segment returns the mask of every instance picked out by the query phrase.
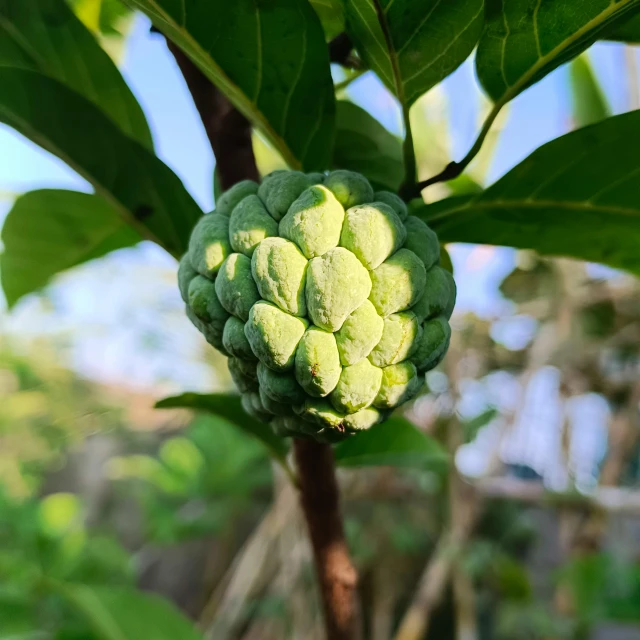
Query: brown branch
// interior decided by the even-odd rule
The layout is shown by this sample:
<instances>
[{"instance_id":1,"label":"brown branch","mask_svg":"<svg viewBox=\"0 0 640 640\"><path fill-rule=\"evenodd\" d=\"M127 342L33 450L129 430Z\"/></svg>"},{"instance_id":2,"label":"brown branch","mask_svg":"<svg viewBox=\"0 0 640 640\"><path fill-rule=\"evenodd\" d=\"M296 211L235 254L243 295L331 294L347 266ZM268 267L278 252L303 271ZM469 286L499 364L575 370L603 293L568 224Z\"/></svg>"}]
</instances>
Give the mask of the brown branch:
<instances>
[{"instance_id":1,"label":"brown branch","mask_svg":"<svg viewBox=\"0 0 640 640\"><path fill-rule=\"evenodd\" d=\"M353 640L359 636L356 598L357 574L350 558L345 538L339 504L339 496L332 449L330 445L321 444L308 440L294 440L294 454L298 471L301 491L301 501L313 549L316 568L324 608L327 633L327 640Z\"/></svg>"},{"instance_id":2,"label":"brown branch","mask_svg":"<svg viewBox=\"0 0 640 640\"><path fill-rule=\"evenodd\" d=\"M221 184L224 190L245 179L260 180L253 152L250 123L209 80L203 73L179 47L167 39L167 44L181 71L197 108L216 159L216 165Z\"/></svg>"}]
</instances>

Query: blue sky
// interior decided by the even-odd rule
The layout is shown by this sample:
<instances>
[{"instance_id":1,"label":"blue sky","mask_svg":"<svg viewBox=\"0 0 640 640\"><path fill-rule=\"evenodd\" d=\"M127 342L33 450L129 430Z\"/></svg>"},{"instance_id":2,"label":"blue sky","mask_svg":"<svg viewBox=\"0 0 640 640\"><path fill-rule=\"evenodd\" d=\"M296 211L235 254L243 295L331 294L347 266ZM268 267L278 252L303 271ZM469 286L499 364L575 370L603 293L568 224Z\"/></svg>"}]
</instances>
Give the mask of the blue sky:
<instances>
[{"instance_id":1,"label":"blue sky","mask_svg":"<svg viewBox=\"0 0 640 640\"><path fill-rule=\"evenodd\" d=\"M175 262L154 246L143 244L64 275L50 289L47 305L35 295L21 302L12 314L0 319L0 328L14 335L63 334L75 332L68 351L70 364L91 377L144 385L167 379L170 385L195 384L201 387L210 383L200 363L198 336L177 318L180 304L172 280ZM160 36L150 34L147 20L139 17L129 40L122 71L146 113L154 136L157 154L178 174L204 210L213 207L212 179L214 160L198 116L174 62ZM499 143L489 177L492 182L518 163L539 145L571 129L571 115L566 68L561 68L516 99L511 106L507 124ZM43 187L68 188L89 191L91 187L59 161L5 127L0 127L0 220L10 208L11 200L6 195ZM460 290L457 311L472 310L489 317L509 312L509 304L500 299L496 286L513 265L513 251L459 245L452 251ZM478 132L480 95L470 60L443 83L449 114L452 158L462 157ZM615 113L629 110L623 46L606 43L592 48L592 58ZM350 96L380 119L392 132L400 134L400 118L394 102L370 73L352 85ZM175 312L175 327L165 317L159 322L158 307ZM190 360L176 369L162 365L168 358ZM140 296L143 278L155 285ZM100 275L102 287L96 292L96 273ZM141 332L147 339L149 351L140 341ZM149 358L154 358L154 367L149 367Z\"/></svg>"}]
</instances>

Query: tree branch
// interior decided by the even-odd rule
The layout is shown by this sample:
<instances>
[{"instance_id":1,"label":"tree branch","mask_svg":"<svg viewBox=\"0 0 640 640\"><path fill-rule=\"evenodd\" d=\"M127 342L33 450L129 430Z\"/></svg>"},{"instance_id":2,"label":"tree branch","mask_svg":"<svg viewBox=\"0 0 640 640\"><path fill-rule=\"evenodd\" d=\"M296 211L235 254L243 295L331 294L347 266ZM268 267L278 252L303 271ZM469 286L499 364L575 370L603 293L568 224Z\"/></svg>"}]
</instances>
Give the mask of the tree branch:
<instances>
[{"instance_id":1,"label":"tree branch","mask_svg":"<svg viewBox=\"0 0 640 640\"><path fill-rule=\"evenodd\" d=\"M353 640L359 636L356 599L357 574L350 558L345 538L339 504L339 497L332 449L330 445L320 444L313 441L295 439L293 445L301 491L301 502L310 535L325 614L327 640Z\"/></svg>"},{"instance_id":2,"label":"tree branch","mask_svg":"<svg viewBox=\"0 0 640 640\"><path fill-rule=\"evenodd\" d=\"M209 80L179 47L167 38L167 44L177 63L186 82L200 116L216 159L216 165L223 190L227 189L243 179L260 180L253 152L250 123Z\"/></svg>"}]
</instances>

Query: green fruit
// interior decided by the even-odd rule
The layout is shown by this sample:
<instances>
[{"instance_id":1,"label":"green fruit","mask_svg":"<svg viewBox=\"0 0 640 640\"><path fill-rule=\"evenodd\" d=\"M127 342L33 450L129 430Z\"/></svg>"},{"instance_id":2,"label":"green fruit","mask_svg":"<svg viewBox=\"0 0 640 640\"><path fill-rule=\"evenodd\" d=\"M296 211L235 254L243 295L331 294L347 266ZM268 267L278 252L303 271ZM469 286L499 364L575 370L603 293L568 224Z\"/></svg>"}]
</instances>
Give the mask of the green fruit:
<instances>
[{"instance_id":1,"label":"green fruit","mask_svg":"<svg viewBox=\"0 0 640 640\"><path fill-rule=\"evenodd\" d=\"M307 273L306 298L309 315L314 324L328 331L334 332L340 329L346 318L366 300L371 290L371 279L366 269L353 253L344 248L339 247L329 251L321 257L316 257L309 261Z\"/></svg>"},{"instance_id":2,"label":"green fruit","mask_svg":"<svg viewBox=\"0 0 640 640\"><path fill-rule=\"evenodd\" d=\"M323 397L329 394L335 387L338 382L342 370L335 337L332 333L312 326L305 333L298 346L295 358L295 376L297 381L308 394L315 397Z\"/></svg>"},{"instance_id":3,"label":"green fruit","mask_svg":"<svg viewBox=\"0 0 640 640\"><path fill-rule=\"evenodd\" d=\"M323 183L332 192L343 207L346 210L356 205L373 202L374 197L373 190L367 179L363 176L357 173L344 170L337 170L330 173Z\"/></svg>"},{"instance_id":4,"label":"green fruit","mask_svg":"<svg viewBox=\"0 0 640 640\"><path fill-rule=\"evenodd\" d=\"M432 369L439 364L449 345L451 334L451 330L448 322L445 316L439 316L424 323L421 335L416 349L409 358L415 365L419 373L423 373Z\"/></svg>"},{"instance_id":5,"label":"green fruit","mask_svg":"<svg viewBox=\"0 0 640 640\"><path fill-rule=\"evenodd\" d=\"M297 316L305 316L307 312L305 293L307 260L295 244L282 238L269 238L260 243L253 255L251 264L252 274L262 298L274 303L284 311Z\"/></svg>"},{"instance_id":6,"label":"green fruit","mask_svg":"<svg viewBox=\"0 0 640 640\"><path fill-rule=\"evenodd\" d=\"M221 304L227 312L244 321L248 320L250 308L261 299L251 273L251 261L246 255L234 253L229 256L222 265L215 283L215 291Z\"/></svg>"},{"instance_id":7,"label":"green fruit","mask_svg":"<svg viewBox=\"0 0 640 640\"><path fill-rule=\"evenodd\" d=\"M220 215L229 217L236 205L248 196L252 195L257 193L259 185L255 182L250 180L243 180L233 186L219 197L216 202L216 207L215 211Z\"/></svg>"},{"instance_id":8,"label":"green fruit","mask_svg":"<svg viewBox=\"0 0 640 640\"><path fill-rule=\"evenodd\" d=\"M230 316L225 324L222 336L222 343L226 351L232 356L245 360L257 360L246 337L244 329L245 323L234 316Z\"/></svg>"},{"instance_id":9,"label":"green fruit","mask_svg":"<svg viewBox=\"0 0 640 640\"><path fill-rule=\"evenodd\" d=\"M422 379L418 374L415 365L411 362L406 361L384 367L380 389L374 401L374 406L380 409L391 409L406 401L415 395L419 389L422 383Z\"/></svg>"},{"instance_id":10,"label":"green fruit","mask_svg":"<svg viewBox=\"0 0 640 640\"><path fill-rule=\"evenodd\" d=\"M414 216L409 216L405 222L407 233L406 239L404 243L404 247L414 252L421 260L427 270L439 262L440 256L440 247L437 235L421 220Z\"/></svg>"},{"instance_id":11,"label":"green fruit","mask_svg":"<svg viewBox=\"0 0 640 640\"><path fill-rule=\"evenodd\" d=\"M226 322L229 317L229 313L223 308L216 293L214 282L202 276L198 275L190 281L187 296L187 301L190 308L195 315L203 322L210 325L217 330L222 331Z\"/></svg>"},{"instance_id":12,"label":"green fruit","mask_svg":"<svg viewBox=\"0 0 640 640\"><path fill-rule=\"evenodd\" d=\"M305 394L302 388L291 373L277 373L260 362L257 367L257 375L260 386L270 398L276 401L284 403L288 403L293 406L302 404L305 399Z\"/></svg>"},{"instance_id":13,"label":"green fruit","mask_svg":"<svg viewBox=\"0 0 640 640\"><path fill-rule=\"evenodd\" d=\"M331 249L337 247L340 240L340 232L345 215L344 209L331 192L321 184L307 189L292 204L284 218L280 221L279 230L280 235L296 243L307 259L322 255Z\"/></svg>"},{"instance_id":14,"label":"green fruit","mask_svg":"<svg viewBox=\"0 0 640 640\"><path fill-rule=\"evenodd\" d=\"M305 174L295 171L277 171L265 177L258 190L257 194L264 204L274 220L279 221L283 218L295 200L299 197L301 193L311 185L311 181Z\"/></svg>"},{"instance_id":15,"label":"green fruit","mask_svg":"<svg viewBox=\"0 0 640 640\"><path fill-rule=\"evenodd\" d=\"M366 177L342 169L325 174L280 170L266 176L260 185L245 180L217 198L217 212L203 217L193 230L188 251L179 264L178 283L188 317L209 343L229 357L229 373L242 394L243 408L255 419L272 424L273 432L282 437L312 438L322 443L334 443L383 422L397 406L415 397L422 385L422 374L440 363L447 350L451 333L448 321L455 303L455 284L451 275L438 266L440 245L433 231L417 217L408 216L408 207L397 195L387 191L374 192Z\"/></svg>"},{"instance_id":16,"label":"green fruit","mask_svg":"<svg viewBox=\"0 0 640 640\"><path fill-rule=\"evenodd\" d=\"M257 195L249 195L234 208L229 221L229 231L230 243L233 250L251 257L256 247L266 238L278 235L278 225L268 212Z\"/></svg>"},{"instance_id":17,"label":"green fruit","mask_svg":"<svg viewBox=\"0 0 640 640\"><path fill-rule=\"evenodd\" d=\"M384 319L384 324L382 336L379 342L368 357L371 363L379 367L385 367L406 360L417 349L422 333L422 329L417 318L412 311L393 314Z\"/></svg>"},{"instance_id":18,"label":"green fruit","mask_svg":"<svg viewBox=\"0 0 640 640\"><path fill-rule=\"evenodd\" d=\"M190 240L188 253L193 269L204 276L213 279L226 258L231 252L231 247L229 239L229 218L213 213L203 216L193 229Z\"/></svg>"},{"instance_id":19,"label":"green fruit","mask_svg":"<svg viewBox=\"0 0 640 640\"><path fill-rule=\"evenodd\" d=\"M331 394L331 402L335 409L346 414L352 414L369 406L374 400L379 392L382 379L382 370L370 363L366 358L359 362L343 369L336 387Z\"/></svg>"},{"instance_id":20,"label":"green fruit","mask_svg":"<svg viewBox=\"0 0 640 640\"><path fill-rule=\"evenodd\" d=\"M406 204L397 194L387 191L379 191L374 194L374 201L378 202L382 202L390 206L396 213L402 221L406 220L408 215L408 209Z\"/></svg>"},{"instance_id":21,"label":"green fruit","mask_svg":"<svg viewBox=\"0 0 640 640\"><path fill-rule=\"evenodd\" d=\"M371 274L372 289L369 298L380 315L384 317L394 313L406 310L416 303L423 294L426 284L426 270L424 264L415 253L403 247L374 270Z\"/></svg>"},{"instance_id":22,"label":"green fruit","mask_svg":"<svg viewBox=\"0 0 640 640\"><path fill-rule=\"evenodd\" d=\"M188 290L191 281L198 273L191 264L189 255L185 254L179 262L178 272L177 275L179 291L183 301L188 304Z\"/></svg>"},{"instance_id":23,"label":"green fruit","mask_svg":"<svg viewBox=\"0 0 640 640\"><path fill-rule=\"evenodd\" d=\"M277 372L293 369L297 346L307 327L306 321L286 313L271 303L259 301L251 309L245 328L245 333L253 352L262 363Z\"/></svg>"},{"instance_id":24,"label":"green fruit","mask_svg":"<svg viewBox=\"0 0 640 640\"><path fill-rule=\"evenodd\" d=\"M441 315L446 315L447 319L450 318L455 303L456 293L455 283L451 274L437 265L426 272L426 281L424 293L411 309L416 315L420 322Z\"/></svg>"},{"instance_id":25,"label":"green fruit","mask_svg":"<svg viewBox=\"0 0 640 640\"><path fill-rule=\"evenodd\" d=\"M340 244L351 251L362 263L369 270L375 269L393 253L402 246L407 234L404 224L392 208L382 202L372 204L355 206L347 210L340 238Z\"/></svg>"},{"instance_id":26,"label":"green fruit","mask_svg":"<svg viewBox=\"0 0 640 640\"><path fill-rule=\"evenodd\" d=\"M374 306L369 300L365 300L362 304L349 315L335 335L342 366L352 365L367 357L380 340L383 333L384 321L377 313Z\"/></svg>"},{"instance_id":27,"label":"green fruit","mask_svg":"<svg viewBox=\"0 0 640 640\"><path fill-rule=\"evenodd\" d=\"M258 379L256 373L256 363L242 360L238 358L230 358L228 362L228 366L230 374L234 383L241 393L253 391L259 391L260 387L258 383Z\"/></svg>"}]
</instances>

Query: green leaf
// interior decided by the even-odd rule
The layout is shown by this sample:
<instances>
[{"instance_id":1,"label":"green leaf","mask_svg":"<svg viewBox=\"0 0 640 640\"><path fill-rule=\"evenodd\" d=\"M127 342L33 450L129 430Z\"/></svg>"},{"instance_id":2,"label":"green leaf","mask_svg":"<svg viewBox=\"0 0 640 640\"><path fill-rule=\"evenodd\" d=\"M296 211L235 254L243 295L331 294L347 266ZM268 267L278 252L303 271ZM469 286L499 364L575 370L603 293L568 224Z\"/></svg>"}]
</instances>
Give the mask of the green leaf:
<instances>
[{"instance_id":1,"label":"green leaf","mask_svg":"<svg viewBox=\"0 0 640 640\"><path fill-rule=\"evenodd\" d=\"M202 636L195 628L192 623L169 602L156 595L125 588L90 587L83 584L54 584L54 590L60 593L87 621L92 629L101 640L139 640L146 637L155 640L202 640Z\"/></svg>"},{"instance_id":2,"label":"green leaf","mask_svg":"<svg viewBox=\"0 0 640 640\"><path fill-rule=\"evenodd\" d=\"M484 89L494 101L504 104L562 64L577 56L588 48L608 29L627 18L640 8L640 0L581 0L578 11L577 3L565 0L486 0L485 28L478 46L476 61L477 75Z\"/></svg>"},{"instance_id":3,"label":"green leaf","mask_svg":"<svg viewBox=\"0 0 640 640\"><path fill-rule=\"evenodd\" d=\"M245 413L241 406L240 397L232 394L201 394L189 392L177 396L165 398L157 402L155 407L160 409L169 408L187 408L216 415L224 419L261 441L275 458L283 459L288 451L288 447L285 441L275 435L269 426L252 418Z\"/></svg>"},{"instance_id":4,"label":"green leaf","mask_svg":"<svg viewBox=\"0 0 640 640\"><path fill-rule=\"evenodd\" d=\"M138 231L142 237L156 242L177 258L187 249L190 232L202 212L174 173L148 150L122 133L115 124L91 103L62 84L37 72L0 66L0 121L14 128L20 133L64 161L92 184L98 194L108 201L124 220Z\"/></svg>"},{"instance_id":5,"label":"green leaf","mask_svg":"<svg viewBox=\"0 0 640 640\"><path fill-rule=\"evenodd\" d=\"M345 101L337 101L337 132L332 165L336 169L346 169L361 173L376 185L397 191L404 177L404 169L401 142L366 111L353 103Z\"/></svg>"},{"instance_id":6,"label":"green leaf","mask_svg":"<svg viewBox=\"0 0 640 640\"><path fill-rule=\"evenodd\" d=\"M570 74L574 124L578 127L583 127L603 120L611 115L610 108L605 95L596 76L587 54L583 55L573 60L569 68Z\"/></svg>"},{"instance_id":7,"label":"green leaf","mask_svg":"<svg viewBox=\"0 0 640 640\"><path fill-rule=\"evenodd\" d=\"M146 13L157 28L180 47L280 153L291 167L309 170L326 169L329 163L334 131L335 102L327 46L320 22L307 0L208 0L127 0L128 4Z\"/></svg>"},{"instance_id":8,"label":"green leaf","mask_svg":"<svg viewBox=\"0 0 640 640\"><path fill-rule=\"evenodd\" d=\"M327 40L331 40L342 32L343 32L345 27L344 10L340 0L310 0L311 5L317 14L322 24Z\"/></svg>"},{"instance_id":9,"label":"green leaf","mask_svg":"<svg viewBox=\"0 0 640 640\"><path fill-rule=\"evenodd\" d=\"M631 44L640 44L640 15L631 18L618 26L610 33L606 34L606 39L611 40L625 42Z\"/></svg>"},{"instance_id":10,"label":"green leaf","mask_svg":"<svg viewBox=\"0 0 640 640\"><path fill-rule=\"evenodd\" d=\"M464 242L508 246L534 250L543 255L567 256L605 264L640 274L640 147L629 142L640 138L640 110L606 119L600 123L573 132L545 144L481 195L474 197L463 196L438 202L415 212L436 230L442 242Z\"/></svg>"},{"instance_id":11,"label":"green leaf","mask_svg":"<svg viewBox=\"0 0 640 640\"><path fill-rule=\"evenodd\" d=\"M21 297L43 287L54 275L79 264L106 254L113 250L132 245L140 241L140 236L120 218L116 209L101 196L70 191L45 189L27 193L16 200L5 221L2 230L2 242L5 250L0 256L0 279L10 307Z\"/></svg>"},{"instance_id":12,"label":"green leaf","mask_svg":"<svg viewBox=\"0 0 640 640\"><path fill-rule=\"evenodd\" d=\"M0 66L11 66L39 71L59 81L91 101L113 120L124 133L151 149L153 145L150 131L142 109L111 59L63 0L0 0Z\"/></svg>"},{"instance_id":13,"label":"green leaf","mask_svg":"<svg viewBox=\"0 0 640 640\"><path fill-rule=\"evenodd\" d=\"M425 469L437 465L440 469L447 459L447 454L438 442L417 429L412 423L405 419L396 417L342 442L335 447L336 465L344 467L377 466L386 466L409 467Z\"/></svg>"},{"instance_id":14,"label":"green leaf","mask_svg":"<svg viewBox=\"0 0 640 640\"><path fill-rule=\"evenodd\" d=\"M422 95L450 74L470 55L478 40L482 28L483 0L344 0L347 29L364 61L397 97L402 105L408 107Z\"/></svg>"}]
</instances>

